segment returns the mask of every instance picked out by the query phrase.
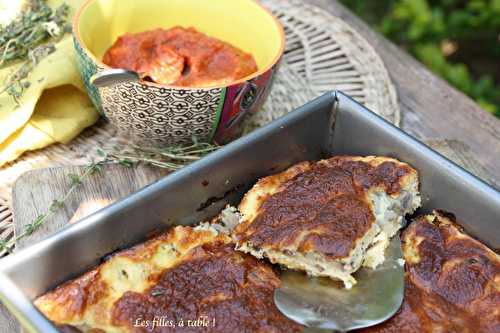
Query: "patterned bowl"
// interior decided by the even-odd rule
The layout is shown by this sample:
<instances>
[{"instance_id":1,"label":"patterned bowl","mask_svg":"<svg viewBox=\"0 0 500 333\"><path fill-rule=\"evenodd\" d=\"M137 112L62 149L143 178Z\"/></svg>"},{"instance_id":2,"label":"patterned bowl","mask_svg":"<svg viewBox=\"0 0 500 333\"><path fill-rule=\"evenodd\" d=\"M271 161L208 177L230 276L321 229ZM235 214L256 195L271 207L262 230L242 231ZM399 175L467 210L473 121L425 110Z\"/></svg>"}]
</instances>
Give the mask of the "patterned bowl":
<instances>
[{"instance_id":1,"label":"patterned bowl","mask_svg":"<svg viewBox=\"0 0 500 333\"><path fill-rule=\"evenodd\" d=\"M145 143L159 146L190 142L193 136L200 140L224 143L240 136L243 120L261 107L269 92L273 77L284 49L284 31L275 17L258 3L252 0L88 0L78 9L73 22L73 37L82 79L94 104L103 115L122 132L138 143ZM120 35L160 28L169 28L177 25L194 28L208 35L227 42L253 55L259 68L258 72L227 85L204 88L193 88L169 86L144 81L121 83L115 86L98 88L91 83L91 76L110 68L101 61L105 52Z\"/></svg>"}]
</instances>

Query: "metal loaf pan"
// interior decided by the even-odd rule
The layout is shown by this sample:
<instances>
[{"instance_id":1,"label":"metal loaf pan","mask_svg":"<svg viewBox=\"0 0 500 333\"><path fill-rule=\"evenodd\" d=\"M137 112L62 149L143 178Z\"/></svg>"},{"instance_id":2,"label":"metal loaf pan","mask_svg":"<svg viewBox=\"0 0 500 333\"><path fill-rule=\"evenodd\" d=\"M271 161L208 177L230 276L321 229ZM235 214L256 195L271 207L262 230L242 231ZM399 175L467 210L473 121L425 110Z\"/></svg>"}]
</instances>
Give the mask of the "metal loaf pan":
<instances>
[{"instance_id":1,"label":"metal loaf pan","mask_svg":"<svg viewBox=\"0 0 500 333\"><path fill-rule=\"evenodd\" d=\"M433 209L438 208L454 212L468 232L494 249L500 249L500 193L448 160L368 110L340 92L330 92L314 100L284 117L236 141L184 168L32 246L0 261L0 299L29 332L56 333L57 329L30 303L32 299L63 282L80 274L97 264L104 255L145 239L150 232L171 224L193 224L216 215L227 204L237 204L243 194L258 178L282 170L299 161L317 159L337 154L392 156L410 164L419 171L423 201L421 212L429 212Z\"/></svg>"}]
</instances>

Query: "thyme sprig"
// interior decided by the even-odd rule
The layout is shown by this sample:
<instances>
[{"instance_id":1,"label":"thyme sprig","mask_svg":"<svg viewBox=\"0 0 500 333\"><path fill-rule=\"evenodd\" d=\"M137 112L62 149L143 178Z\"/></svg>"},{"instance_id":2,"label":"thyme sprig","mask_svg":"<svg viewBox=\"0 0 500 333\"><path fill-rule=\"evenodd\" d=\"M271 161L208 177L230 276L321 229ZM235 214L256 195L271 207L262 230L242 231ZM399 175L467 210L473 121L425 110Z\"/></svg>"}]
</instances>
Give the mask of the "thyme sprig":
<instances>
[{"instance_id":1,"label":"thyme sprig","mask_svg":"<svg viewBox=\"0 0 500 333\"><path fill-rule=\"evenodd\" d=\"M36 231L53 215L61 208L64 207L65 202L68 200L78 187L82 185L85 179L94 174L100 171L103 165L109 161L105 153L102 158L97 161L93 161L86 166L81 175L73 174L69 174L70 185L69 189L61 198L53 200L46 212L37 216L30 224L26 225L22 232L9 240L0 240L0 257L11 252L16 242L26 237L31 235Z\"/></svg>"},{"instance_id":2,"label":"thyme sprig","mask_svg":"<svg viewBox=\"0 0 500 333\"><path fill-rule=\"evenodd\" d=\"M221 148L217 145L203 142L199 142L193 138L193 144L186 146L179 145L160 149L136 146L133 146L132 149L126 150L120 153L109 153L108 158L115 161L124 166L128 166L129 167L140 162L154 166L170 170L177 170L201 158L207 154Z\"/></svg>"},{"instance_id":3,"label":"thyme sprig","mask_svg":"<svg viewBox=\"0 0 500 333\"><path fill-rule=\"evenodd\" d=\"M26 89L32 84L26 80L27 77L40 61L48 55L54 52L56 48L54 44L49 43L47 44L41 45L32 50L29 51L28 56L29 60L25 62L15 71L6 78L3 88L0 90L0 94L6 92L13 97L16 103L19 104L20 103L19 99L22 95L25 89Z\"/></svg>"},{"instance_id":4,"label":"thyme sprig","mask_svg":"<svg viewBox=\"0 0 500 333\"><path fill-rule=\"evenodd\" d=\"M99 148L97 150L98 160L94 159L86 166L80 175L71 173L68 176L70 186L67 192L60 198L55 200L50 204L45 213L38 215L30 224L26 225L22 233L8 240L0 240L0 257L11 252L16 242L31 235L35 232L53 216L58 210L62 208L71 196L84 182L90 176L100 171L105 164L113 163L121 165L125 167L131 167L139 163L143 163L173 171L181 168L220 148L218 145L198 141L193 137L193 143L187 146L183 145L167 147L162 149L150 148L135 146L120 153L109 153Z\"/></svg>"},{"instance_id":5,"label":"thyme sprig","mask_svg":"<svg viewBox=\"0 0 500 333\"><path fill-rule=\"evenodd\" d=\"M67 19L69 11L69 5L63 4L54 11L44 0L32 0L29 9L9 24L4 27L0 27L0 67L16 60L25 60L31 50L49 39L61 37L64 33L69 31L70 27L68 26Z\"/></svg>"},{"instance_id":6,"label":"thyme sprig","mask_svg":"<svg viewBox=\"0 0 500 333\"><path fill-rule=\"evenodd\" d=\"M68 4L63 4L54 10L48 6L44 0L31 0L30 8L9 24L5 26L0 26L0 69L16 61L21 61L22 63L18 69L7 77L0 92L0 94L6 92L14 98L17 104L24 90L29 87L30 83L25 80L33 69L43 58L55 51L54 43L62 37L65 33L70 31L71 29L67 21L69 10Z\"/></svg>"}]
</instances>

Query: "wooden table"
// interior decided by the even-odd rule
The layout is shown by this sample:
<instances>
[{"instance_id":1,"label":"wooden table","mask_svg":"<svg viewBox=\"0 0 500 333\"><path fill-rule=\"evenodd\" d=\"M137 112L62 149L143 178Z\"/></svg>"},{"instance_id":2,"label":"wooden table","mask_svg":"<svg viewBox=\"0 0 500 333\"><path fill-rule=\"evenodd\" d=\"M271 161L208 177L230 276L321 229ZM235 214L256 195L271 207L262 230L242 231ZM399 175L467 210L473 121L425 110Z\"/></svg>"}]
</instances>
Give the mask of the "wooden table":
<instances>
[{"instance_id":1,"label":"wooden table","mask_svg":"<svg viewBox=\"0 0 500 333\"><path fill-rule=\"evenodd\" d=\"M353 27L373 46L384 62L397 89L401 111L401 128L412 135L423 140L439 140L448 139L460 141L468 145L473 155L482 166L487 170L494 185L500 189L500 120L479 107L474 101L448 84L443 80L432 73L410 55L374 31L364 22L336 0L308 0L308 3L318 6L341 18Z\"/></svg>"},{"instance_id":2,"label":"wooden table","mask_svg":"<svg viewBox=\"0 0 500 333\"><path fill-rule=\"evenodd\" d=\"M372 45L382 58L396 87L398 93L402 119L401 124L402 129L416 137L427 142L431 140L437 141L436 148L443 153L466 167L471 171L492 182L495 187L500 188L500 120L483 110L469 98L449 85L444 81L433 74L417 61L395 45L374 31L366 24L336 0L308 0L308 2L318 6L341 18L351 25ZM12 333L18 331L17 324L1 305L0 307L0 333ZM451 145L443 147L442 140L450 140ZM467 154L459 154L462 150L467 150ZM464 149L463 142L471 149ZM474 160L469 160L472 153Z\"/></svg>"}]
</instances>

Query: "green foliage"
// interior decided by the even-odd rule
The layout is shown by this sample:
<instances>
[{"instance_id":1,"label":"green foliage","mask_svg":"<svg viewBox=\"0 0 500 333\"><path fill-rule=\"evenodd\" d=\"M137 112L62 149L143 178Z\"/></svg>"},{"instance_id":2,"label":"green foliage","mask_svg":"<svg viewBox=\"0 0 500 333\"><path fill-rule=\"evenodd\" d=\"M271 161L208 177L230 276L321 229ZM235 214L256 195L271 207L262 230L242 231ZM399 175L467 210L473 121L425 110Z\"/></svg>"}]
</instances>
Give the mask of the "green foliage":
<instances>
[{"instance_id":1,"label":"green foliage","mask_svg":"<svg viewBox=\"0 0 500 333\"><path fill-rule=\"evenodd\" d=\"M500 117L500 0L379 0L375 1L365 0L343 0L341 1L391 40L407 50L437 74L444 78L451 84L474 99L485 109Z\"/></svg>"}]
</instances>

